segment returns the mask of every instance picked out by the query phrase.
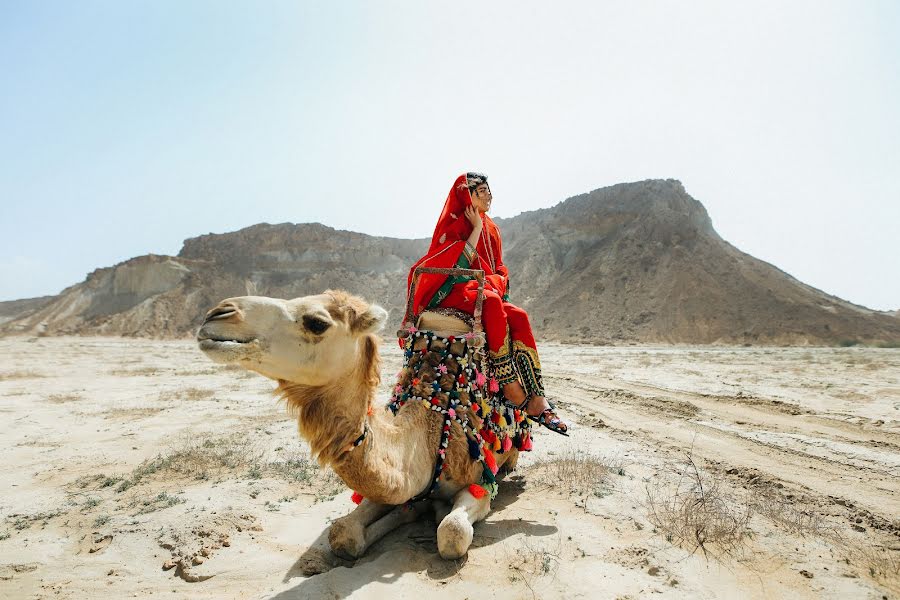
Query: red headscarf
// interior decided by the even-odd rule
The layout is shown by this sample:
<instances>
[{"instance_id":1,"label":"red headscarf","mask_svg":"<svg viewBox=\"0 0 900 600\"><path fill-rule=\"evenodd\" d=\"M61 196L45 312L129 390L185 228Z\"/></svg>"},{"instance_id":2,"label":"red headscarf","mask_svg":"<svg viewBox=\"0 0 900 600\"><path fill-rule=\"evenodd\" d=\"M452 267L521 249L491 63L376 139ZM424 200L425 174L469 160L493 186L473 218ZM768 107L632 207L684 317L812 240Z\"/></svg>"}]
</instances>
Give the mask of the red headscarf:
<instances>
[{"instance_id":1,"label":"red headscarf","mask_svg":"<svg viewBox=\"0 0 900 600\"><path fill-rule=\"evenodd\" d=\"M410 270L408 277L408 292L416 268L421 266L447 268L454 267L462 252L473 227L464 214L467 207L472 204L466 173L457 177L449 193L434 232L429 250ZM476 249L479 258L469 268L484 270L486 277L485 288L492 290L503 296L506 292L508 277L508 269L502 263L502 249L499 229L487 214L481 213L483 228ZM424 274L419 277L415 292L413 311L415 316L420 313L447 279L447 275ZM467 284L477 288L477 283L473 280Z\"/></svg>"}]
</instances>

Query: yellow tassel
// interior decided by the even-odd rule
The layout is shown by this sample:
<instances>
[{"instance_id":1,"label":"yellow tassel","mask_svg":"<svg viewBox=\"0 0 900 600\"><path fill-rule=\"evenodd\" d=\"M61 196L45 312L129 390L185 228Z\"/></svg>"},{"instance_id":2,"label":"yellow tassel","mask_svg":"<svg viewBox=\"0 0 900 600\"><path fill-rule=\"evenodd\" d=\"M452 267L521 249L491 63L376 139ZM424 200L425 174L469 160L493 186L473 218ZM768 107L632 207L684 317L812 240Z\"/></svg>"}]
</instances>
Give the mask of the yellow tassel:
<instances>
[{"instance_id":1,"label":"yellow tassel","mask_svg":"<svg viewBox=\"0 0 900 600\"><path fill-rule=\"evenodd\" d=\"M490 409L486 401L482 400L481 404L482 410L482 417L485 418L489 418L490 413Z\"/></svg>"},{"instance_id":2,"label":"yellow tassel","mask_svg":"<svg viewBox=\"0 0 900 600\"><path fill-rule=\"evenodd\" d=\"M496 451L501 449L501 443L499 437L494 441L493 446L493 450L495 450Z\"/></svg>"},{"instance_id":3,"label":"yellow tassel","mask_svg":"<svg viewBox=\"0 0 900 600\"><path fill-rule=\"evenodd\" d=\"M503 429L507 427L507 423L505 417L501 416L498 424L501 429Z\"/></svg>"}]
</instances>

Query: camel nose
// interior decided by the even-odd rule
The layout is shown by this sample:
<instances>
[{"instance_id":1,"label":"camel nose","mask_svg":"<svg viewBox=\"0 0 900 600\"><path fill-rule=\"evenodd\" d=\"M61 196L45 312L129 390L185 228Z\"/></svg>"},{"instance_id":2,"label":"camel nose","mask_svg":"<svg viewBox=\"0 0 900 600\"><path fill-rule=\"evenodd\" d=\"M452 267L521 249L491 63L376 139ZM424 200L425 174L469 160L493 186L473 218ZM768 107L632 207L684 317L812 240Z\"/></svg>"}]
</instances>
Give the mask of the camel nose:
<instances>
[{"instance_id":1,"label":"camel nose","mask_svg":"<svg viewBox=\"0 0 900 600\"><path fill-rule=\"evenodd\" d=\"M240 316L240 311L237 305L232 302L226 301L221 303L206 313L204 324L216 320L222 320L229 319L235 316Z\"/></svg>"}]
</instances>

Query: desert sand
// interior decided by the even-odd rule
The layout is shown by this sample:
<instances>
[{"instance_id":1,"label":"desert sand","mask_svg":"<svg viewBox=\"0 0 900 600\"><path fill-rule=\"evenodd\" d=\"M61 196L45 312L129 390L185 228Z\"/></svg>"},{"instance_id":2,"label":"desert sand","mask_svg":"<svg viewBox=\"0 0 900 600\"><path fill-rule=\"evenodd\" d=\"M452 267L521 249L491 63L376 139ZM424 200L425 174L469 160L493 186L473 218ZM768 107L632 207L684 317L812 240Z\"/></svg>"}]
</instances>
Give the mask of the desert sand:
<instances>
[{"instance_id":1,"label":"desert sand","mask_svg":"<svg viewBox=\"0 0 900 600\"><path fill-rule=\"evenodd\" d=\"M545 385L574 430L570 439L542 430L516 471L505 478L488 520L475 526L473 547L463 561L442 561L437 553L434 522L429 517L391 533L353 563L330 554L325 534L329 521L351 510L350 492L333 474L315 467L292 422L271 395L274 383L251 373L211 364L190 340L163 341L102 337L11 337L0 339L0 481L0 598L168 597L173 598L792 598L893 598L900 594L900 349L649 346L606 347L542 344ZM384 343L383 399L401 362L396 343Z\"/></svg>"}]
</instances>

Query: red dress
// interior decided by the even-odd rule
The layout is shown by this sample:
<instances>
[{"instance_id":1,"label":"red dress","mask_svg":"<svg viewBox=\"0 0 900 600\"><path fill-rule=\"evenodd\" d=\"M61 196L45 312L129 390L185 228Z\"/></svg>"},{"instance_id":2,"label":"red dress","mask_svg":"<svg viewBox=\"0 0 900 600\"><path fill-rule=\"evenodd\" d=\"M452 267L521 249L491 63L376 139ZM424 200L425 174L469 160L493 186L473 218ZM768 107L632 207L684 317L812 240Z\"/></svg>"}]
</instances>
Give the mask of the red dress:
<instances>
[{"instance_id":1,"label":"red dress","mask_svg":"<svg viewBox=\"0 0 900 600\"><path fill-rule=\"evenodd\" d=\"M464 214L471 201L466 174L462 174L456 180L448 196L434 232L430 247L426 255L414 264L408 275L408 294L415 268L422 266L444 268L458 267L483 270L486 274L482 312L482 319L495 378L501 386L519 379L528 396L544 396L539 357L527 313L508 301L509 283L508 268L502 263L502 246L499 229L489 216L482 212L483 230L475 249L466 241L474 228ZM418 315L427 308L442 307L453 308L472 314L477 296L478 282L471 277L452 277L434 274L422 274L419 278L413 300L413 314Z\"/></svg>"}]
</instances>

